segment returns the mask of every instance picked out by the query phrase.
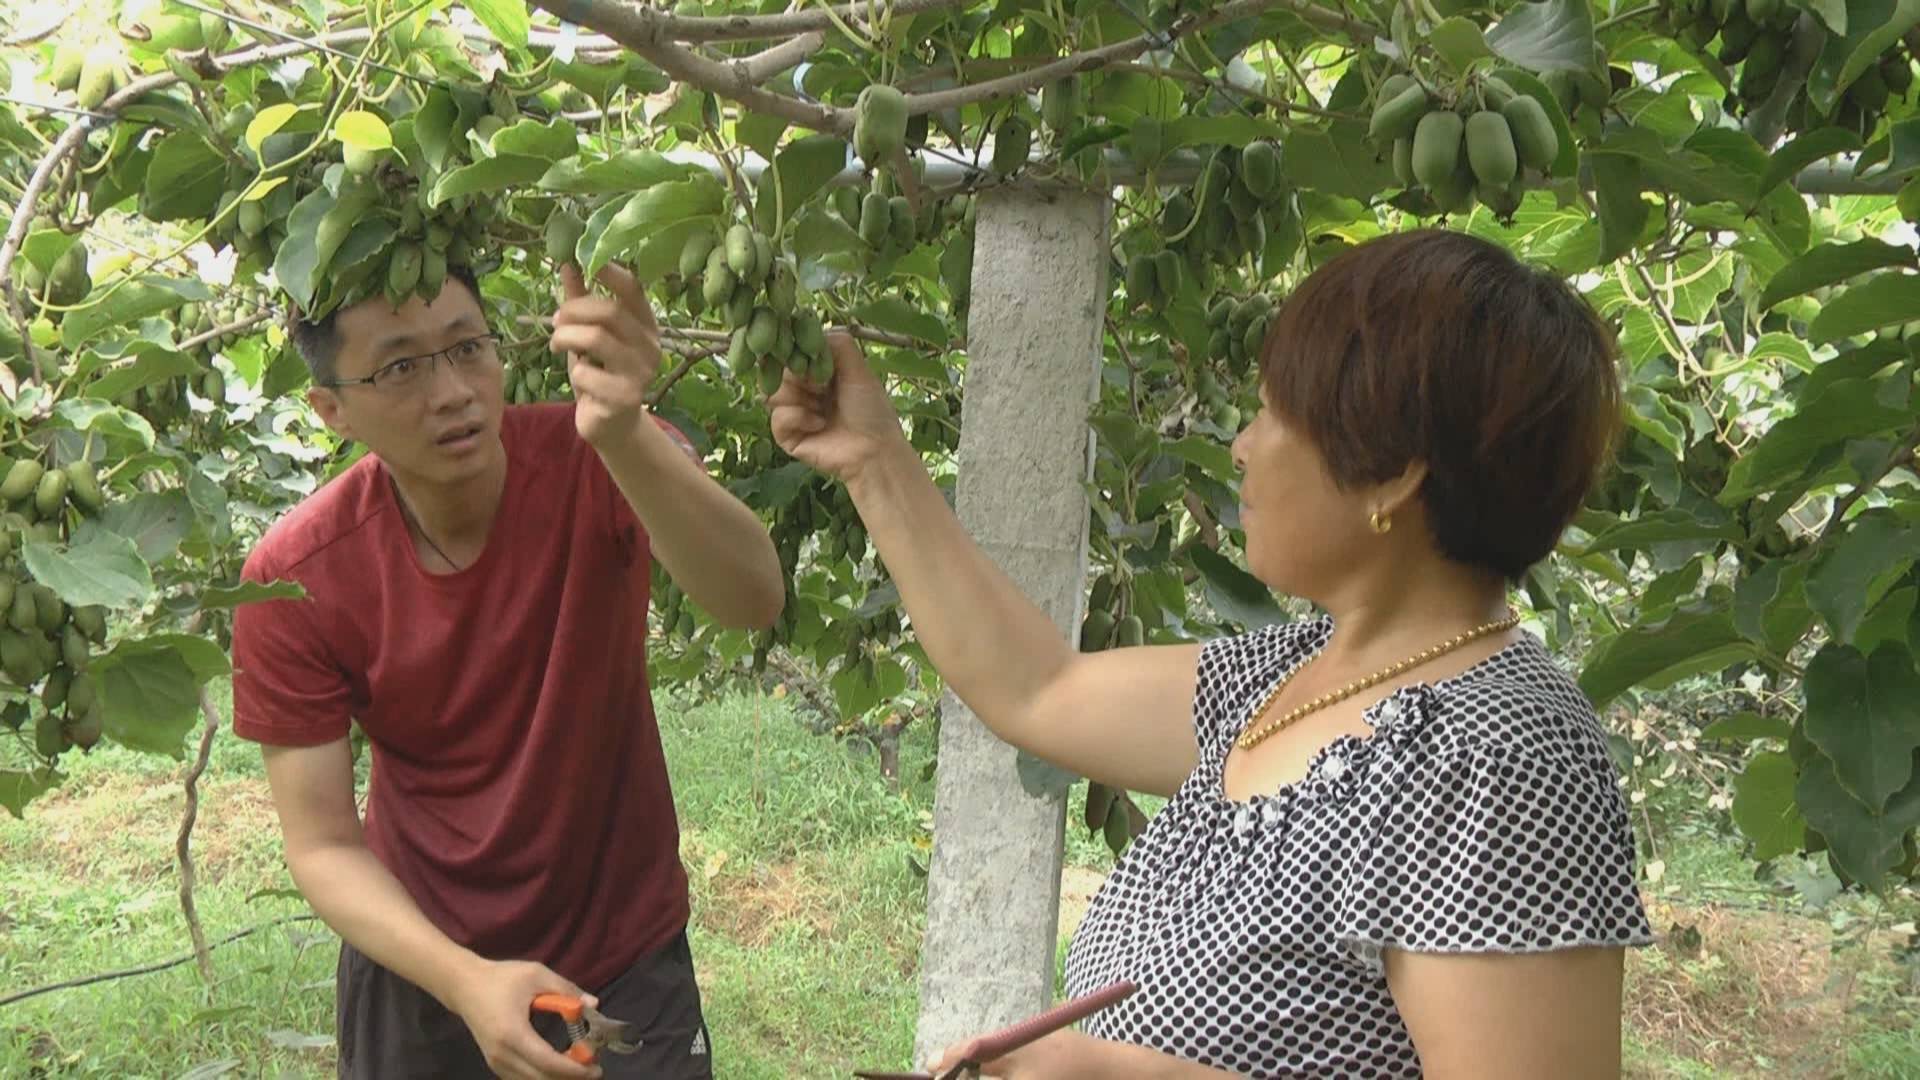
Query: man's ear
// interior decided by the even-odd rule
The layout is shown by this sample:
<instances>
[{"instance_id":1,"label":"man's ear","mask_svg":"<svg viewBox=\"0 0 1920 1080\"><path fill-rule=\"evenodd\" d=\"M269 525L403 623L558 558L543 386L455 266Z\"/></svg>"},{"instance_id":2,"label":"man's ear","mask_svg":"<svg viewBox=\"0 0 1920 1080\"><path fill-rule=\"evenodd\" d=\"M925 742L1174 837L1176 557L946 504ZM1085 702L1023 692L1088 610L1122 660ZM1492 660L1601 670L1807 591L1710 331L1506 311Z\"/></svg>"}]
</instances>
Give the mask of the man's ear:
<instances>
[{"instance_id":1,"label":"man's ear","mask_svg":"<svg viewBox=\"0 0 1920 1080\"><path fill-rule=\"evenodd\" d=\"M329 429L342 439L354 439L353 433L338 393L330 388L310 386L306 394L309 405Z\"/></svg>"}]
</instances>

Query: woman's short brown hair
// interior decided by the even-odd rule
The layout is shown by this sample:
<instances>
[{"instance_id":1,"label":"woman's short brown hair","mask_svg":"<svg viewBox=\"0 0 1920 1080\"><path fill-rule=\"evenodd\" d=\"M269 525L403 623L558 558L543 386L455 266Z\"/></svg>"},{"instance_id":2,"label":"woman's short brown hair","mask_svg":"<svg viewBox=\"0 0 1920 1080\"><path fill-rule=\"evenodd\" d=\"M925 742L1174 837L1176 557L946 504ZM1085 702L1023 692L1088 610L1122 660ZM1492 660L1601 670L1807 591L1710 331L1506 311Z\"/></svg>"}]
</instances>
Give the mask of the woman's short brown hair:
<instances>
[{"instance_id":1,"label":"woman's short brown hair","mask_svg":"<svg viewBox=\"0 0 1920 1080\"><path fill-rule=\"evenodd\" d=\"M1553 550L1605 462L1619 425L1618 351L1612 334L1582 297L1560 277L1523 263L1501 246L1463 233L1431 229L1387 235L1347 250L1307 277L1278 310L1264 344L1261 372L1272 408L1305 431L1320 450L1336 483L1344 488L1387 481L1420 459L1429 470L1421 494L1437 547L1444 556L1516 580Z\"/></svg>"}]
</instances>

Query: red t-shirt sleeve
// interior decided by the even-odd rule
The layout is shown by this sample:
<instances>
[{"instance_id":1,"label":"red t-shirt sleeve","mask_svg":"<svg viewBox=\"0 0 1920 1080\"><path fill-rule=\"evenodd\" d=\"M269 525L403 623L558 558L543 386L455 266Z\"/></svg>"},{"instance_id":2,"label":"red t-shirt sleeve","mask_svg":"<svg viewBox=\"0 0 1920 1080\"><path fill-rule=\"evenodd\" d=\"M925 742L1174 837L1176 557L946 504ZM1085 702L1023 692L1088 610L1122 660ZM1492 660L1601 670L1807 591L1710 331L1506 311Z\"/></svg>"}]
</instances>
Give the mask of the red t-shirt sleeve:
<instances>
[{"instance_id":1,"label":"red t-shirt sleeve","mask_svg":"<svg viewBox=\"0 0 1920 1080\"><path fill-rule=\"evenodd\" d=\"M268 744L303 746L319 745L347 737L352 713L352 690L347 676L331 656L313 618L313 600L309 598L275 599L244 604L235 609L232 645L234 733L244 738ZM259 582L272 580L249 562L242 578Z\"/></svg>"}]
</instances>

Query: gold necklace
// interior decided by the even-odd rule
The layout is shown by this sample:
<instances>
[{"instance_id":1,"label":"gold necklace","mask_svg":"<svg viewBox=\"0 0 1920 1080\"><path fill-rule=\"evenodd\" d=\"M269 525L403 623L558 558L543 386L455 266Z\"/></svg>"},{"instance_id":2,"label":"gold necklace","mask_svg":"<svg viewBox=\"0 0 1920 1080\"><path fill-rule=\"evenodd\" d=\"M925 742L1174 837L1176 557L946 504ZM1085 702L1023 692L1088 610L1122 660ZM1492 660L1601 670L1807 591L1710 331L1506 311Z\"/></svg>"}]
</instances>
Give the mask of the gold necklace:
<instances>
[{"instance_id":1,"label":"gold necklace","mask_svg":"<svg viewBox=\"0 0 1920 1080\"><path fill-rule=\"evenodd\" d=\"M1436 646L1430 648L1294 708L1279 718L1243 731L1237 741L1241 750L1248 750L1307 715L1463 646L1486 635L1511 629L1520 622L1520 614L1510 611L1507 617L1480 625ZM1253 713L1255 720L1263 715L1300 669L1295 669L1280 680L1267 694Z\"/></svg>"}]
</instances>

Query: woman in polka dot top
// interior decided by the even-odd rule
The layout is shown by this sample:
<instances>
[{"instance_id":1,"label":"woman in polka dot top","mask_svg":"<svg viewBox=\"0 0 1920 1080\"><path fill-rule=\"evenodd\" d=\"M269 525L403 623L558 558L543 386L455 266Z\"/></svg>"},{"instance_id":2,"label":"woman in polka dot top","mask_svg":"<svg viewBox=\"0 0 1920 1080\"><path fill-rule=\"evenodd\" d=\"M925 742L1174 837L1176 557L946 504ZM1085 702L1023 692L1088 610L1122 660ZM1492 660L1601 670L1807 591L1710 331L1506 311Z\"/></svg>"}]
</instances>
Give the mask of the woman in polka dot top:
<instances>
[{"instance_id":1,"label":"woman in polka dot top","mask_svg":"<svg viewBox=\"0 0 1920 1080\"><path fill-rule=\"evenodd\" d=\"M1583 1078L1619 1075L1623 950L1652 940L1635 881L1634 837L1596 712L1538 639L1514 627L1507 590L1552 550L1600 469L1620 420L1614 345L1604 325L1566 284L1469 235L1431 229L1379 238L1344 252L1307 278L1275 314L1260 360L1261 411L1234 441L1248 569L1274 590L1311 600L1324 616L1207 642L1079 653L968 537L903 436L884 390L847 337L836 335L837 378L818 394L791 380L772 400L774 434L792 454L846 481L931 661L974 712L1003 740L1104 784L1171 797L1101 889L1071 943L1066 978L1076 994L1124 977L1140 989L1120 1005L989 1065L987 1074L1011 1079L1364 1077Z\"/></svg>"}]
</instances>

